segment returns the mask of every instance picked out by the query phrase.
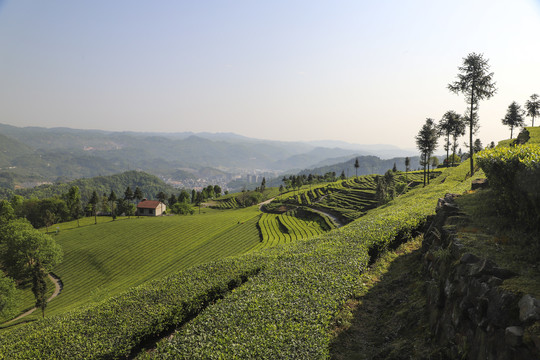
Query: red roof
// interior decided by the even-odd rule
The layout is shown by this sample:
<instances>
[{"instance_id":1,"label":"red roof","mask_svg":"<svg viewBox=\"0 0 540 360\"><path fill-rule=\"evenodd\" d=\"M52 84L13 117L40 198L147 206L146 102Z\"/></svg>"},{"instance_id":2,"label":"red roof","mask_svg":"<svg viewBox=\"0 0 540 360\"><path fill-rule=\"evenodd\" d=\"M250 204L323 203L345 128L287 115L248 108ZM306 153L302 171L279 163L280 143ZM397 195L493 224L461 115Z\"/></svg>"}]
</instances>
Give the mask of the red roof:
<instances>
[{"instance_id":1,"label":"red roof","mask_svg":"<svg viewBox=\"0 0 540 360\"><path fill-rule=\"evenodd\" d=\"M137 208L149 208L154 209L160 206L161 202L157 200L143 200L145 201L141 201L137 206Z\"/></svg>"}]
</instances>

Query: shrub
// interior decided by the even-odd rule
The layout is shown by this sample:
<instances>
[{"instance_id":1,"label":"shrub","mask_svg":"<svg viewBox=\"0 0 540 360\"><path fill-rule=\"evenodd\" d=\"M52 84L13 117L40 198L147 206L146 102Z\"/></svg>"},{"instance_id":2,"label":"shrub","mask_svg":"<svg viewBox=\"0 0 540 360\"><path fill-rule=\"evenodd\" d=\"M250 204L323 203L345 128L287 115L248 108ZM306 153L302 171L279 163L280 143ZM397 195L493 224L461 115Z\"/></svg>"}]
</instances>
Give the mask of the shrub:
<instances>
[{"instance_id":1,"label":"shrub","mask_svg":"<svg viewBox=\"0 0 540 360\"><path fill-rule=\"evenodd\" d=\"M493 190L498 194L500 209L508 214L513 216L531 229L540 230L540 181L540 145L523 145L512 147L502 147L486 150L478 154L478 163L485 173Z\"/></svg>"},{"instance_id":2,"label":"shrub","mask_svg":"<svg viewBox=\"0 0 540 360\"><path fill-rule=\"evenodd\" d=\"M191 205L186 202L177 202L170 208L173 213L176 214L186 215L191 214L191 216L194 212L194 211Z\"/></svg>"}]
</instances>

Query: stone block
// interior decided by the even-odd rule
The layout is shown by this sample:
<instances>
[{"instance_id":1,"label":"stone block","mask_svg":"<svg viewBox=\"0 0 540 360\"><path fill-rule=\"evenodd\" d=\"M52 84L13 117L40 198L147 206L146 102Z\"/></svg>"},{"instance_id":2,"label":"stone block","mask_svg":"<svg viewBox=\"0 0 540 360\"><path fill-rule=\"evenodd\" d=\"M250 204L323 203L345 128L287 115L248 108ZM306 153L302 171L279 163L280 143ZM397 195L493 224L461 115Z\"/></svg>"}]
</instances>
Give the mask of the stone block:
<instances>
[{"instance_id":1,"label":"stone block","mask_svg":"<svg viewBox=\"0 0 540 360\"><path fill-rule=\"evenodd\" d=\"M531 321L540 320L540 300L536 299L529 294L525 294L520 300L518 304L519 308L519 317L522 322L527 322Z\"/></svg>"},{"instance_id":2,"label":"stone block","mask_svg":"<svg viewBox=\"0 0 540 360\"><path fill-rule=\"evenodd\" d=\"M483 189L487 188L489 185L488 179L482 178L484 179L477 179L473 180L471 184L471 188L472 190Z\"/></svg>"},{"instance_id":3,"label":"stone block","mask_svg":"<svg viewBox=\"0 0 540 360\"><path fill-rule=\"evenodd\" d=\"M520 346L522 344L524 331L522 327L516 326L510 326L505 329L505 343L511 346L514 347Z\"/></svg>"}]
</instances>

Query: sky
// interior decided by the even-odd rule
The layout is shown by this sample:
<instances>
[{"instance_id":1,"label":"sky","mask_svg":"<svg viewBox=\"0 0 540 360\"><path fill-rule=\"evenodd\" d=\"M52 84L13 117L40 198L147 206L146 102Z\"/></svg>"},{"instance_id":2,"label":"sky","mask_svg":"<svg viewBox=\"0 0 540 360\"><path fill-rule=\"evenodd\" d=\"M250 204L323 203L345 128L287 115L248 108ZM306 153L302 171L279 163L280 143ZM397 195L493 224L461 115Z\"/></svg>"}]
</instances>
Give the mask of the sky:
<instances>
[{"instance_id":1,"label":"sky","mask_svg":"<svg viewBox=\"0 0 540 360\"><path fill-rule=\"evenodd\" d=\"M523 106L532 93L540 93L540 0L465 0L443 1L424 0L336 1L305 0L247 1L179 1L98 0L84 1L0 0L0 123L18 126L64 127L120 131L193 132L232 132L254 138L286 141L339 140L360 144L391 144L404 148L415 148L414 138L427 117L439 120L448 109L463 113L467 107L464 97L448 92L447 85L455 80L464 57L473 52L480 53L488 60L498 91L494 97L479 104L480 128L478 136L484 144L509 138L510 130L501 123L510 102L516 101Z\"/></svg>"}]
</instances>

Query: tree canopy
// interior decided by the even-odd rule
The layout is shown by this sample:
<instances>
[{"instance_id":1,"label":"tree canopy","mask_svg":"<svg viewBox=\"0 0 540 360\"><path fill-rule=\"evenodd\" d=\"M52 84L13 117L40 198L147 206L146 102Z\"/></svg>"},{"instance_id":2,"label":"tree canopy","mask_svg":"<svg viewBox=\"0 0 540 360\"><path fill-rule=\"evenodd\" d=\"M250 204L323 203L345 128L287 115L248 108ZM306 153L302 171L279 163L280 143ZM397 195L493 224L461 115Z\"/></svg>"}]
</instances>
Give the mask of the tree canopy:
<instances>
[{"instance_id":1,"label":"tree canopy","mask_svg":"<svg viewBox=\"0 0 540 360\"><path fill-rule=\"evenodd\" d=\"M14 278L20 280L26 279L31 277L32 268L38 261L46 272L51 271L54 266L62 260L62 248L55 242L53 238L37 230L26 220L21 219L11 221L0 228L0 243L2 246L0 249L0 258L3 265L9 275Z\"/></svg>"},{"instance_id":2,"label":"tree canopy","mask_svg":"<svg viewBox=\"0 0 540 360\"><path fill-rule=\"evenodd\" d=\"M502 120L503 125L506 125L510 127L511 133L510 139L514 138L513 137L513 131L514 127L520 127L524 126L525 122L524 121L525 111L521 109L520 105L513 101L508 107L507 112L505 116Z\"/></svg>"},{"instance_id":3,"label":"tree canopy","mask_svg":"<svg viewBox=\"0 0 540 360\"><path fill-rule=\"evenodd\" d=\"M527 112L527 116L530 116L532 119L532 125L534 128L534 121L537 116L540 116L540 102L539 95L537 94L532 94L529 101L528 99L525 104L525 108Z\"/></svg>"},{"instance_id":4,"label":"tree canopy","mask_svg":"<svg viewBox=\"0 0 540 360\"><path fill-rule=\"evenodd\" d=\"M450 164L449 163L449 153L451 148L454 155L457 145L457 138L465 134L465 124L463 118L453 110L448 110L443 116L440 121L438 126L441 134L445 136L445 141L444 148L447 152L446 159L446 165Z\"/></svg>"},{"instance_id":5,"label":"tree canopy","mask_svg":"<svg viewBox=\"0 0 540 360\"><path fill-rule=\"evenodd\" d=\"M458 67L459 72L456 81L448 85L449 90L457 94L461 93L465 95L465 99L469 107L469 128L470 136L469 140L470 156L470 171L471 177L474 172L474 162L473 157L474 153L473 144L473 136L475 121L477 114L479 101L491 98L497 92L496 84L493 80L494 73L490 71L488 60L484 58L482 54L470 53L463 61L462 66Z\"/></svg>"},{"instance_id":6,"label":"tree canopy","mask_svg":"<svg viewBox=\"0 0 540 360\"><path fill-rule=\"evenodd\" d=\"M430 166L429 165L429 160L437 145L438 136L438 132L433 119L427 118L425 123L422 127L415 139L416 139L417 148L418 148L421 154L423 161L422 163L424 168L424 187L426 183L426 178L425 174L426 170L426 165ZM427 175L429 184L429 166Z\"/></svg>"}]
</instances>

